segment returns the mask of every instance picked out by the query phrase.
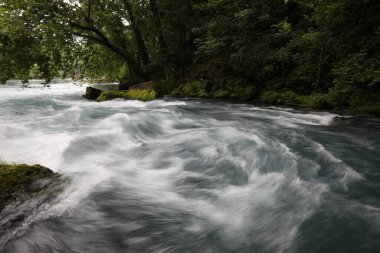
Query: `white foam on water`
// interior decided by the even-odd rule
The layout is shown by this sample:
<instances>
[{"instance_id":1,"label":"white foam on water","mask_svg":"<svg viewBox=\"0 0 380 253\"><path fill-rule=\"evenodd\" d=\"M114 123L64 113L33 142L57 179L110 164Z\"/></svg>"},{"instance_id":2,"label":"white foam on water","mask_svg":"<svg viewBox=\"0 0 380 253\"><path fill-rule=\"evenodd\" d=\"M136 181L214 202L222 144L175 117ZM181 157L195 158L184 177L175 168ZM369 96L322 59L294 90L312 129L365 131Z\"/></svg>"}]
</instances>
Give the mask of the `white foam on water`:
<instances>
[{"instance_id":1,"label":"white foam on water","mask_svg":"<svg viewBox=\"0 0 380 253\"><path fill-rule=\"evenodd\" d=\"M335 168L336 168L335 172L339 173L341 176L340 181L345 189L347 190L347 184L356 181L363 179L363 177L360 173L356 171L351 167L345 163L340 159L336 157L323 146L322 144L314 142L315 148L318 154L322 155L325 158L336 165Z\"/></svg>"},{"instance_id":2,"label":"white foam on water","mask_svg":"<svg viewBox=\"0 0 380 253\"><path fill-rule=\"evenodd\" d=\"M27 219L18 231L22 234L32 225L54 217L59 219L65 215L75 217L88 209L92 211L88 219L97 224L72 224L78 231L88 231L102 229L120 229L126 233L145 229L149 221L123 220L113 222L103 205L110 202L118 205L120 213L128 213L135 203L143 205L143 213L155 217L160 211L169 215L186 214L191 217L182 230L195 235L206 234L214 229L230 249L239 249L242 245L255 246L271 252L284 252L291 249L297 238L300 225L314 213L329 190L328 184L316 180L320 166L313 161L303 158L285 142L280 140L277 131L286 135L302 135L299 130L302 125L324 126L329 124L336 115L322 112L302 113L295 110L281 110L277 108L263 108L241 105L216 106L225 116L213 115L212 104L199 108L199 102L157 100L148 102L116 100L98 103L81 99L85 88L63 83L42 89L14 87L10 84L1 88L0 103L5 105L14 98L34 102L32 108L25 108L17 103L11 108L0 109L0 155L3 159L20 163L40 163L70 178L70 182L58 198ZM313 152L335 166L343 185L361 179L361 175L332 154L321 144L309 141ZM47 245L57 250L61 245L54 236L33 242L29 239L40 235L27 235L18 241L18 252L28 252L35 245ZM151 238L157 238L157 230L149 234L130 237L123 235L122 240L124 244L142 245L149 242ZM302 179L297 171L305 159L310 167L310 180ZM161 242L153 246L155 252L172 250L174 246ZM106 203L97 203L93 195L101 195L107 190L112 191L113 195L102 200ZM171 218L165 218L163 230L178 226ZM18 117L9 112L13 110L24 110L24 114ZM88 235L83 232L80 239L88 243ZM247 121L241 120L243 116L253 118ZM43 98L48 103L39 104Z\"/></svg>"}]
</instances>

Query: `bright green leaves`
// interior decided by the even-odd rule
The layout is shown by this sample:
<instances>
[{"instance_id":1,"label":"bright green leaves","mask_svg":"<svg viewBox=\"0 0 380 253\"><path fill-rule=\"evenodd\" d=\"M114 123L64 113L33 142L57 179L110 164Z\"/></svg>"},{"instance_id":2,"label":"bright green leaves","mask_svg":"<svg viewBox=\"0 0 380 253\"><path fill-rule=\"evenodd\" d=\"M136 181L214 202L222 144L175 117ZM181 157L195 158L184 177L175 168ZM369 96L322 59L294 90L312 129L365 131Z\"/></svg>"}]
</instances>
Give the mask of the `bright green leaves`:
<instances>
[{"instance_id":1,"label":"bright green leaves","mask_svg":"<svg viewBox=\"0 0 380 253\"><path fill-rule=\"evenodd\" d=\"M336 77L334 83L338 88L343 90L361 88L365 88L369 86L380 86L380 55L370 57L363 51L358 52L360 53L350 54L345 58L338 62L333 69L333 73Z\"/></svg>"}]
</instances>

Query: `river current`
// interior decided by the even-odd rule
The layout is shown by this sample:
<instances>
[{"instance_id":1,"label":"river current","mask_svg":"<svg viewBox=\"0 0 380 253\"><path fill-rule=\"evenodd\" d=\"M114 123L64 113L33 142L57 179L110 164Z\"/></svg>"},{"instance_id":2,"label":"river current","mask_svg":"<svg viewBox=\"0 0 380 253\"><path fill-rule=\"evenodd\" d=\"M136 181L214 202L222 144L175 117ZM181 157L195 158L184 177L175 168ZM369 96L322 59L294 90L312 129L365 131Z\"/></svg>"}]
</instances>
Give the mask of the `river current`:
<instances>
[{"instance_id":1,"label":"river current","mask_svg":"<svg viewBox=\"0 0 380 253\"><path fill-rule=\"evenodd\" d=\"M10 162L34 164L39 163L69 178L70 182L57 199L38 208L17 228L11 229L0 238L0 253L78 253L167 252L182 253L193 252L216 253L233 252L246 253L297 252L345 253L350 252L380 252L380 119L371 117L347 117L338 124L332 124L335 114L194 99L181 100L169 98L148 102L114 100L102 103L92 102L81 97L85 88L66 81L43 88L38 85L23 89L17 82L0 87L0 158Z\"/></svg>"}]
</instances>

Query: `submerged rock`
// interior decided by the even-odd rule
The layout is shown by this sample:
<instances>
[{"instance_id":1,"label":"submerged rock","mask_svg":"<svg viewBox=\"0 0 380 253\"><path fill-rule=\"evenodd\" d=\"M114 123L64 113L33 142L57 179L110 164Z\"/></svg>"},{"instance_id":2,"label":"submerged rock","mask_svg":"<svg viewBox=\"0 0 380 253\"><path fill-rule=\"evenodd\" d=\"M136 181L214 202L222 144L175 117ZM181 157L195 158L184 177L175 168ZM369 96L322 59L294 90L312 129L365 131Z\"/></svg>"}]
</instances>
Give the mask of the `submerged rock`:
<instances>
[{"instance_id":1,"label":"submerged rock","mask_svg":"<svg viewBox=\"0 0 380 253\"><path fill-rule=\"evenodd\" d=\"M88 87L87 86L85 95L82 96L84 97L91 100L95 100L101 95L102 91L102 90L92 87Z\"/></svg>"},{"instance_id":2,"label":"submerged rock","mask_svg":"<svg viewBox=\"0 0 380 253\"><path fill-rule=\"evenodd\" d=\"M332 121L330 125L332 126L347 125L351 124L352 122L351 118L349 117L335 116Z\"/></svg>"}]
</instances>

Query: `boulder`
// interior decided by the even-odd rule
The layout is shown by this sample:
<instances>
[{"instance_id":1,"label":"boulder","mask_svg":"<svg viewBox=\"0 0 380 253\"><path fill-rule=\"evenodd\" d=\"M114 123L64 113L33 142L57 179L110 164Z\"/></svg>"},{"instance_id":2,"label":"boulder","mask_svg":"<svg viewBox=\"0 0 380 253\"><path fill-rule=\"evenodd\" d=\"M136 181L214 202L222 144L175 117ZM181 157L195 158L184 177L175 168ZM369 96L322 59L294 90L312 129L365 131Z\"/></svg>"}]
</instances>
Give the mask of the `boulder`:
<instances>
[{"instance_id":1,"label":"boulder","mask_svg":"<svg viewBox=\"0 0 380 253\"><path fill-rule=\"evenodd\" d=\"M18 201L27 198L32 195L41 191L46 188L49 184L47 182L54 178L58 178L60 176L47 168L37 164L36 165L16 164L10 164L0 163L0 213L3 208L7 205L14 201Z\"/></svg>"},{"instance_id":2,"label":"boulder","mask_svg":"<svg viewBox=\"0 0 380 253\"><path fill-rule=\"evenodd\" d=\"M128 88L130 87L138 84L141 83L141 80L131 80L127 82L123 82L119 84L119 91L122 91L130 89Z\"/></svg>"},{"instance_id":3,"label":"boulder","mask_svg":"<svg viewBox=\"0 0 380 253\"><path fill-rule=\"evenodd\" d=\"M134 90L122 91L103 91L96 101L101 102L102 102L114 99L137 100L142 101L149 101L153 100L157 98L157 93L155 90L143 89L144 90L132 89Z\"/></svg>"},{"instance_id":4,"label":"boulder","mask_svg":"<svg viewBox=\"0 0 380 253\"><path fill-rule=\"evenodd\" d=\"M57 197L59 193L63 191L64 183L68 181L60 175L55 173L49 169L40 165L12 164L6 164L0 160L0 234L0 238L5 234L13 234L24 222L24 221L42 207Z\"/></svg>"},{"instance_id":5,"label":"boulder","mask_svg":"<svg viewBox=\"0 0 380 253\"><path fill-rule=\"evenodd\" d=\"M111 90L103 90L99 96L97 97L96 101L102 102L114 99L136 100L145 101L150 101L155 99L159 96L158 87L157 83L153 82L153 81L137 83L138 84L130 85L136 81L131 81L126 84L119 84L119 91Z\"/></svg>"},{"instance_id":6,"label":"boulder","mask_svg":"<svg viewBox=\"0 0 380 253\"><path fill-rule=\"evenodd\" d=\"M102 91L102 90L95 88L90 86L86 88L86 93L82 96L84 97L91 100L95 100L101 95Z\"/></svg>"},{"instance_id":7,"label":"boulder","mask_svg":"<svg viewBox=\"0 0 380 253\"><path fill-rule=\"evenodd\" d=\"M129 87L129 90L157 90L157 83L153 81L148 81L150 82L144 82L133 85Z\"/></svg>"}]
</instances>

